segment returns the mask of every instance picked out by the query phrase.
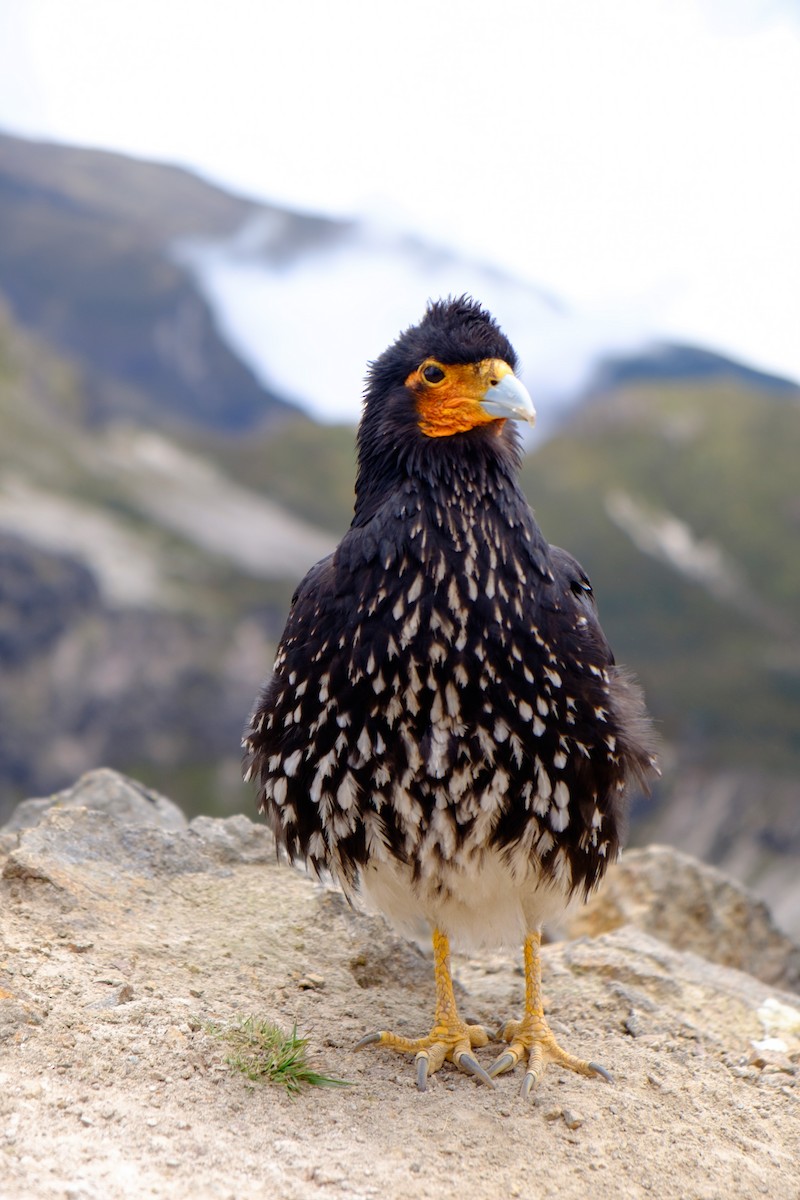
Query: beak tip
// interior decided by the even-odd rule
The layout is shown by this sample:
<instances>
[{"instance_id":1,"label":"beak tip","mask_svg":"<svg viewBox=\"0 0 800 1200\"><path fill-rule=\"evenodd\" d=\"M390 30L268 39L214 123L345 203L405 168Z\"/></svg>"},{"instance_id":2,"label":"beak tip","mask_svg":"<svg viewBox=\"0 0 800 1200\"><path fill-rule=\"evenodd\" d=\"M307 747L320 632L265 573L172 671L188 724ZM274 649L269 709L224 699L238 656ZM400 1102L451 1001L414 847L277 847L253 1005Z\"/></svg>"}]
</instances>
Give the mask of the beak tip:
<instances>
[{"instance_id":1,"label":"beak tip","mask_svg":"<svg viewBox=\"0 0 800 1200\"><path fill-rule=\"evenodd\" d=\"M536 412L528 391L517 377L509 372L484 395L481 405L488 414L496 417L525 422L532 426L536 419Z\"/></svg>"}]
</instances>

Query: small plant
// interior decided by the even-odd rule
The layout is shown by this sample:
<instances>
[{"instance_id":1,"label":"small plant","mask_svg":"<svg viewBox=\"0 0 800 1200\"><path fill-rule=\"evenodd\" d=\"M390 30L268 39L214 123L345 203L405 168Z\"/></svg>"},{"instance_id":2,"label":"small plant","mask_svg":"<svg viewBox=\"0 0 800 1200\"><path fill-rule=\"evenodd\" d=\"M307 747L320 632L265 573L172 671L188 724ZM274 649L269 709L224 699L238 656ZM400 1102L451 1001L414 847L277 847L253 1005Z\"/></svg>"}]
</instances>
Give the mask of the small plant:
<instances>
[{"instance_id":1,"label":"small plant","mask_svg":"<svg viewBox=\"0 0 800 1200\"><path fill-rule=\"evenodd\" d=\"M285 1087L289 1094L296 1095L303 1086L349 1086L348 1082L321 1074L312 1069L306 1061L307 1039L298 1037L296 1023L289 1036L271 1021L250 1016L241 1020L234 1026L224 1027L211 1023L206 1026L209 1033L226 1043L231 1049L225 1060L230 1067L255 1082L271 1082Z\"/></svg>"}]
</instances>

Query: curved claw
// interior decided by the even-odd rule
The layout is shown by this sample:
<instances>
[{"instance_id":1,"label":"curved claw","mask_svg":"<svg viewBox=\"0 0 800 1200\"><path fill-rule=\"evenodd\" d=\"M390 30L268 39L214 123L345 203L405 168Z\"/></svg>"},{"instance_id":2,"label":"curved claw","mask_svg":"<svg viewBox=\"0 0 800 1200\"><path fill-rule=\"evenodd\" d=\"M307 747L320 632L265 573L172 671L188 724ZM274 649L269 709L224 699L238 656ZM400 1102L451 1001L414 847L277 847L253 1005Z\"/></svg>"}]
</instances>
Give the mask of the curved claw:
<instances>
[{"instance_id":1,"label":"curved claw","mask_svg":"<svg viewBox=\"0 0 800 1200\"><path fill-rule=\"evenodd\" d=\"M589 1062L588 1066L594 1073L605 1081L610 1084L614 1084L614 1080L610 1073L604 1068L598 1064L593 1062Z\"/></svg>"},{"instance_id":2,"label":"curved claw","mask_svg":"<svg viewBox=\"0 0 800 1200\"><path fill-rule=\"evenodd\" d=\"M498 1075L512 1069L516 1064L518 1060L517 1056L507 1051L497 1058L488 1068L488 1075L493 1078Z\"/></svg>"},{"instance_id":3,"label":"curved claw","mask_svg":"<svg viewBox=\"0 0 800 1200\"><path fill-rule=\"evenodd\" d=\"M533 1089L538 1081L538 1076L534 1073L530 1071L527 1071L521 1083L520 1094L522 1097L527 1099Z\"/></svg>"},{"instance_id":4,"label":"curved claw","mask_svg":"<svg viewBox=\"0 0 800 1200\"><path fill-rule=\"evenodd\" d=\"M429 1058L427 1053L423 1051L417 1054L415 1058L416 1066L416 1082L418 1090L422 1092L426 1092L429 1066Z\"/></svg>"},{"instance_id":5,"label":"curved claw","mask_svg":"<svg viewBox=\"0 0 800 1200\"><path fill-rule=\"evenodd\" d=\"M383 1034L379 1031L377 1031L366 1035L359 1040L354 1048L357 1050L371 1044L380 1043Z\"/></svg>"},{"instance_id":6,"label":"curved claw","mask_svg":"<svg viewBox=\"0 0 800 1200\"><path fill-rule=\"evenodd\" d=\"M461 1053L457 1058L456 1063L457 1067L466 1073L475 1077L483 1083L494 1088L493 1080L483 1067L470 1055L466 1053Z\"/></svg>"}]
</instances>

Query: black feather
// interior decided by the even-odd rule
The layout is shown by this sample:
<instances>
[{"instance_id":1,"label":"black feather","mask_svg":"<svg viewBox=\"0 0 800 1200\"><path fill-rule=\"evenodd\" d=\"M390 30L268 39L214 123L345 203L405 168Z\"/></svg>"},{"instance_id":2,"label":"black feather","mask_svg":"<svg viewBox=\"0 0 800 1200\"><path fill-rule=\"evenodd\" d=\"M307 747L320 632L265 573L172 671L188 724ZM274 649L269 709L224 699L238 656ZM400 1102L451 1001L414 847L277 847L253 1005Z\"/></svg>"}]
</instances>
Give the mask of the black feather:
<instances>
[{"instance_id":1,"label":"black feather","mask_svg":"<svg viewBox=\"0 0 800 1200\"><path fill-rule=\"evenodd\" d=\"M645 780L654 762L652 736L639 691L618 668L600 626L589 580L571 555L547 544L518 485L519 446L508 422L500 434L494 424L449 437L427 438L421 431L404 380L429 356L450 364L501 358L515 367L515 353L493 319L472 300L432 303L420 325L406 331L371 367L360 432L356 508L352 526L333 555L314 566L297 590L271 678L258 701L246 738L248 768L259 780L259 803L288 854L334 872L349 888L378 852L411 866L415 877L437 870L444 890L459 849L474 857L489 848L511 858L522 846L541 878L568 872L569 890L589 892L619 850L630 783ZM447 835L434 832L436 809Z\"/></svg>"}]
</instances>

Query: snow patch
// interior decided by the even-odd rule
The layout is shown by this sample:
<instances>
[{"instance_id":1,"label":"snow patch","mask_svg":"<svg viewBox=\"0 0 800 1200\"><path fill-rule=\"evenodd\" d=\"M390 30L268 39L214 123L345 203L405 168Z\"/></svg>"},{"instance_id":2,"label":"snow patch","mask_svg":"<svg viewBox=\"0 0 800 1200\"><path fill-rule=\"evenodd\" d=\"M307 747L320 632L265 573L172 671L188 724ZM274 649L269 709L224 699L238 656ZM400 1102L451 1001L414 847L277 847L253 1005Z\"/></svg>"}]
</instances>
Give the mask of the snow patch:
<instances>
[{"instance_id":1,"label":"snow patch","mask_svg":"<svg viewBox=\"0 0 800 1200\"><path fill-rule=\"evenodd\" d=\"M572 399L590 379L598 363L608 355L642 348L653 340L640 311L631 304L625 311L581 312L567 309L528 280L377 222L338 227L334 225L324 242L292 244L286 223L255 216L230 238L215 241L183 240L172 249L177 259L190 270L213 312L220 333L265 385L295 400L323 420L357 421L366 363L377 357L399 332L420 319L428 299L469 293L491 310L520 354L522 378L535 397L545 397L557 407Z\"/></svg>"}]
</instances>

